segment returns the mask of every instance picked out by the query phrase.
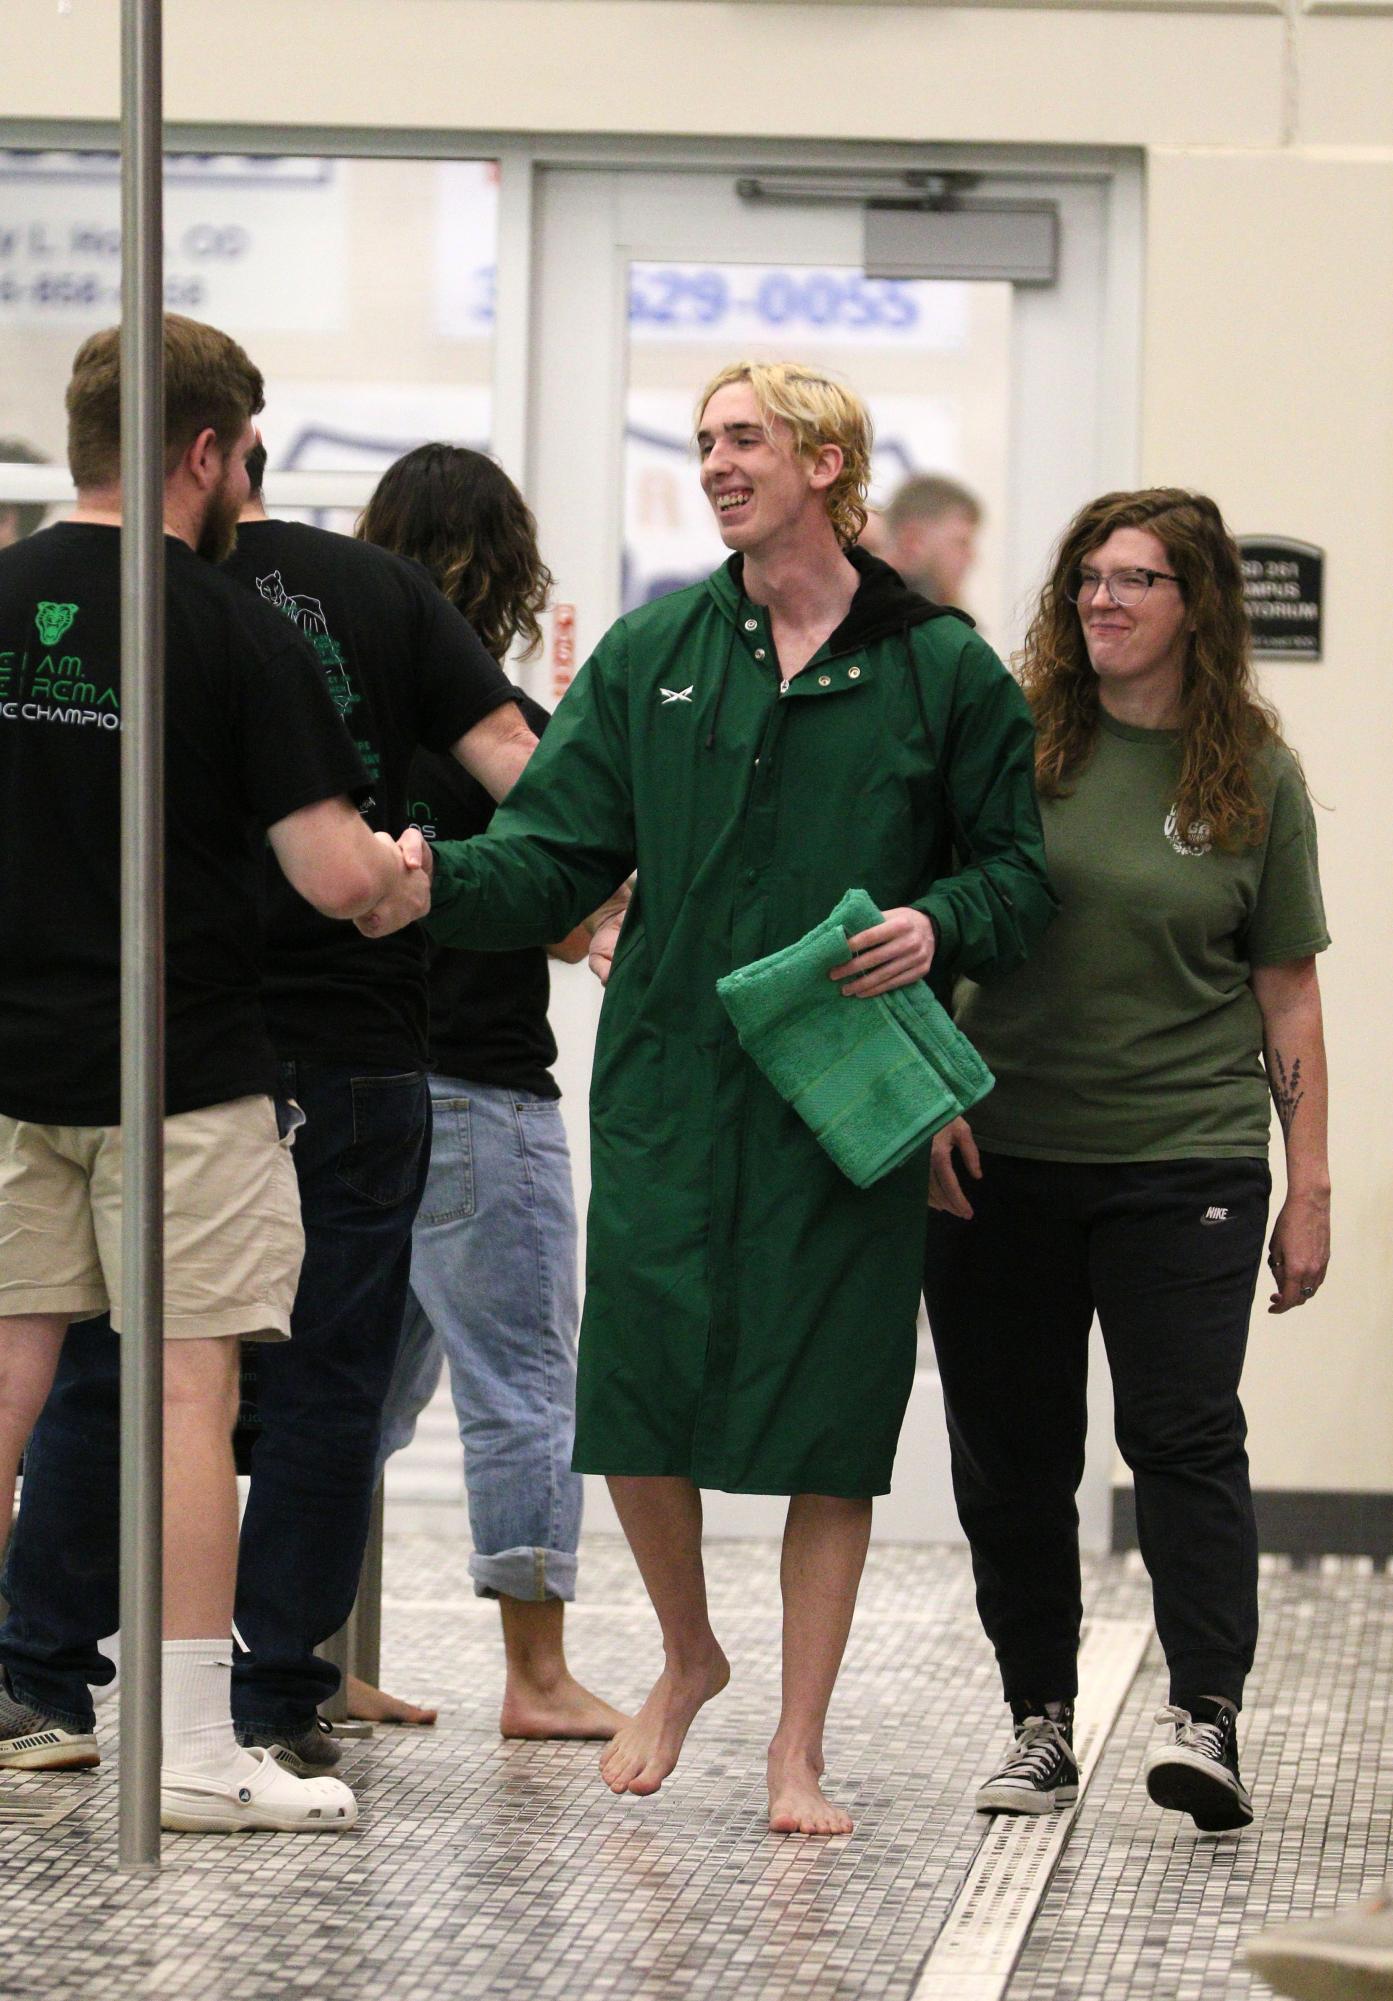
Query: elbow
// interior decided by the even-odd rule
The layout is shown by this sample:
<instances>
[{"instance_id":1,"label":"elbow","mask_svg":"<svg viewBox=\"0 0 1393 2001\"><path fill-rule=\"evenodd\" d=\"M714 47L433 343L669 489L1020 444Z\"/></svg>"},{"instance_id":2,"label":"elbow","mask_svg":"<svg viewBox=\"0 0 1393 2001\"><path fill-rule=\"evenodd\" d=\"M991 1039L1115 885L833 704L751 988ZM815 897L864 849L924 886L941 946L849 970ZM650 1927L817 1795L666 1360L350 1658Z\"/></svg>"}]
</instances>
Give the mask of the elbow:
<instances>
[{"instance_id":1,"label":"elbow","mask_svg":"<svg viewBox=\"0 0 1393 2001\"><path fill-rule=\"evenodd\" d=\"M522 775L538 744L538 740L524 722L518 728L510 733L502 742L490 773L481 779L497 803L502 803Z\"/></svg>"},{"instance_id":2,"label":"elbow","mask_svg":"<svg viewBox=\"0 0 1393 2001\"><path fill-rule=\"evenodd\" d=\"M320 874L312 884L300 886L301 892L321 915L334 920L350 920L365 913L380 900L383 890L378 874L363 864L353 861L343 863Z\"/></svg>"}]
</instances>

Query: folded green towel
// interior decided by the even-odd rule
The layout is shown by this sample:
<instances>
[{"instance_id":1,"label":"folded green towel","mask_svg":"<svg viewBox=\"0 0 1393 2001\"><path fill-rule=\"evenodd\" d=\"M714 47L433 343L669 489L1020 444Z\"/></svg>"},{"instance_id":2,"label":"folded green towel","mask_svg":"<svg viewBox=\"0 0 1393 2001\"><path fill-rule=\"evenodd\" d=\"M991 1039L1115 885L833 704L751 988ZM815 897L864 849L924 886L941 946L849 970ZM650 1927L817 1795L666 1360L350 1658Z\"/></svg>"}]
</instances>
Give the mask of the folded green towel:
<instances>
[{"instance_id":1,"label":"folded green towel","mask_svg":"<svg viewBox=\"0 0 1393 2001\"><path fill-rule=\"evenodd\" d=\"M933 1135L985 1096L995 1083L990 1070L922 981L869 1000L846 997L828 974L847 959L847 940L884 920L865 890L848 891L829 918L794 944L720 979L716 989L736 1028L742 1046L784 1099L799 1113L836 1165L859 1187L867 1187L925 1147Z\"/></svg>"}]
</instances>

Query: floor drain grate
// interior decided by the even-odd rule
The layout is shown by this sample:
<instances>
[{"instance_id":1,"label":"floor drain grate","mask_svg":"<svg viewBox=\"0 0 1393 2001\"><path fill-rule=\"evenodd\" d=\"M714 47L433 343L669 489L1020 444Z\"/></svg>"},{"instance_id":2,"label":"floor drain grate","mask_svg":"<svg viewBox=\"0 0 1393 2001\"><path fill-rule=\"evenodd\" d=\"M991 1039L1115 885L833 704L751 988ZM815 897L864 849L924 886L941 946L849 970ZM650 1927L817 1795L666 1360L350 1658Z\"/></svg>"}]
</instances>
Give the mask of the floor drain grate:
<instances>
[{"instance_id":1,"label":"floor drain grate","mask_svg":"<svg viewBox=\"0 0 1393 2001\"><path fill-rule=\"evenodd\" d=\"M1038 1818L995 1815L915 1986L910 2001L1000 2001L1079 1810ZM1073 1738L1081 1766L1079 1801L1081 1805L1098 1755L1114 1723L1150 1640L1150 1623L1096 1620L1086 1631L1079 1655L1080 1691Z\"/></svg>"}]
</instances>

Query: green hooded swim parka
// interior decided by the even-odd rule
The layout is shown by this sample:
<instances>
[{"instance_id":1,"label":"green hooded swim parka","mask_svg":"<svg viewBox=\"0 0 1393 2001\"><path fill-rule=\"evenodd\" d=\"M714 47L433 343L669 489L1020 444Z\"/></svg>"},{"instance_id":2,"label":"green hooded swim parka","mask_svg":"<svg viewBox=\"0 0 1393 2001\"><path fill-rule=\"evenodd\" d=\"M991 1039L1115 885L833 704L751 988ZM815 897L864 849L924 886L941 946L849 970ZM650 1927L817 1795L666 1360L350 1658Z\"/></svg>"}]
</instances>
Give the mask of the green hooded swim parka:
<instances>
[{"instance_id":1,"label":"green hooded swim parka","mask_svg":"<svg viewBox=\"0 0 1393 2001\"><path fill-rule=\"evenodd\" d=\"M1033 787L1033 728L1017 684L967 623L918 597L882 562L851 550L861 581L847 618L800 675L781 682L766 610L744 598L738 556L709 579L620 618L575 680L526 771L482 837L437 847L432 935L446 945L502 950L562 937L636 868L638 880L603 1003L591 1087L592 1179L574 1466L583 1472L682 1476L725 1491L866 1496L886 1491L912 1378L929 1162L926 1152L863 1192L843 1177L741 1049L715 990L718 977L792 942L826 917L848 887L863 887L882 909L912 904L931 916L939 938L932 984L943 994L958 972L982 981L1018 965L1054 911Z\"/></svg>"}]
</instances>

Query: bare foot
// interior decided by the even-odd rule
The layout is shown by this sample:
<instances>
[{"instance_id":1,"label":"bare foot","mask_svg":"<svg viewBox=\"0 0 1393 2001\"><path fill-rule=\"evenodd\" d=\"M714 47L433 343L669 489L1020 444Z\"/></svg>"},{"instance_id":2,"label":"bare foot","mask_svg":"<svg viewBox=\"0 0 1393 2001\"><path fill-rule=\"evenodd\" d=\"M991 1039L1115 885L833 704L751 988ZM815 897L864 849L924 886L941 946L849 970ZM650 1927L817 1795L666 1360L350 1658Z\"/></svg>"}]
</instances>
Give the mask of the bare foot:
<instances>
[{"instance_id":1,"label":"bare foot","mask_svg":"<svg viewBox=\"0 0 1393 2001\"><path fill-rule=\"evenodd\" d=\"M549 1687L508 1681L498 1727L503 1738L538 1740L609 1740L632 1719L583 1687L567 1672L560 1681Z\"/></svg>"},{"instance_id":2,"label":"bare foot","mask_svg":"<svg viewBox=\"0 0 1393 2001\"><path fill-rule=\"evenodd\" d=\"M354 1720L410 1726L433 1726L437 1719L437 1709L418 1706L393 1696L352 1674L347 1677L347 1707L349 1717Z\"/></svg>"},{"instance_id":3,"label":"bare foot","mask_svg":"<svg viewBox=\"0 0 1393 2001\"><path fill-rule=\"evenodd\" d=\"M681 1673L665 1667L636 1717L619 1728L600 1762L601 1777L614 1794L652 1795L676 1766L687 1733L700 1708L726 1686L730 1677L728 1661L718 1646L704 1664Z\"/></svg>"},{"instance_id":4,"label":"bare foot","mask_svg":"<svg viewBox=\"0 0 1393 2001\"><path fill-rule=\"evenodd\" d=\"M819 1783L824 1769L822 1761L805 1753L786 1753L771 1747L768 1760L769 1828L773 1832L828 1836L850 1834L855 1824L849 1815L826 1799Z\"/></svg>"}]
</instances>

